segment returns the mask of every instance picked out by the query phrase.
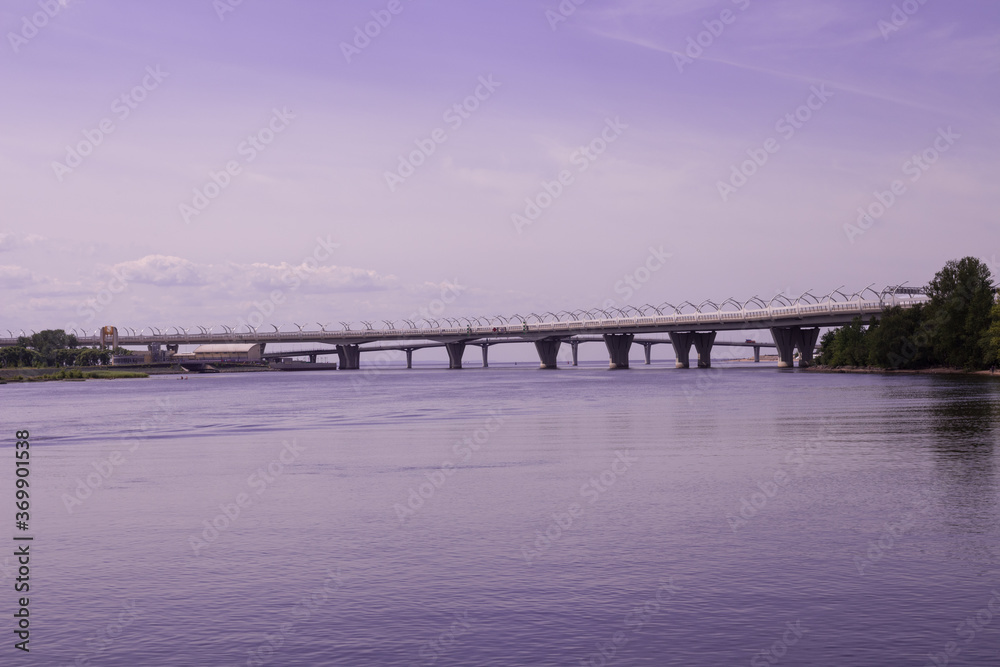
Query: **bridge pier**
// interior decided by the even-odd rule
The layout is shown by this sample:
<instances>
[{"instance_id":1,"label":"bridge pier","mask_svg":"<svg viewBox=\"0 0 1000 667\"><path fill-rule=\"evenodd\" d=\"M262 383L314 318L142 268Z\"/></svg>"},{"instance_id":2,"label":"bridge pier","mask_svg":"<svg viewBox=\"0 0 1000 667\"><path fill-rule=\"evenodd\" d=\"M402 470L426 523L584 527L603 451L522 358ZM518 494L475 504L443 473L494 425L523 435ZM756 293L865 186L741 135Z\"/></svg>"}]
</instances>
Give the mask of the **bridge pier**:
<instances>
[{"instance_id":1,"label":"bridge pier","mask_svg":"<svg viewBox=\"0 0 1000 667\"><path fill-rule=\"evenodd\" d=\"M779 361L778 368L794 368L794 349L798 349L800 353L800 367L804 368L810 366L813 360L814 348L819 335L819 328L811 328L805 329L797 326L793 327L772 327L771 331L778 353Z\"/></svg>"},{"instance_id":2,"label":"bridge pier","mask_svg":"<svg viewBox=\"0 0 1000 667\"><path fill-rule=\"evenodd\" d=\"M672 332L670 336L671 343L674 350L676 362L675 368L689 368L689 362L690 350L693 340L693 334L689 332Z\"/></svg>"},{"instance_id":3,"label":"bridge pier","mask_svg":"<svg viewBox=\"0 0 1000 667\"><path fill-rule=\"evenodd\" d=\"M610 360L609 367L612 369L627 369L629 366L629 351L635 334L604 334L603 338L609 353Z\"/></svg>"},{"instance_id":4,"label":"bridge pier","mask_svg":"<svg viewBox=\"0 0 1000 667\"><path fill-rule=\"evenodd\" d=\"M482 351L482 355L483 363L482 368L489 368L488 361L488 348L493 344L489 343L473 343L480 346Z\"/></svg>"},{"instance_id":5,"label":"bridge pier","mask_svg":"<svg viewBox=\"0 0 1000 667\"><path fill-rule=\"evenodd\" d=\"M466 342L462 341L461 342L449 343L445 345L449 358L449 369L462 369L462 359L466 346Z\"/></svg>"},{"instance_id":6,"label":"bridge pier","mask_svg":"<svg viewBox=\"0 0 1000 667\"><path fill-rule=\"evenodd\" d=\"M315 354L310 354L309 356L308 354L309 362L312 363L316 363L317 359L317 355Z\"/></svg>"},{"instance_id":7,"label":"bridge pier","mask_svg":"<svg viewBox=\"0 0 1000 667\"><path fill-rule=\"evenodd\" d=\"M698 355L698 368L711 368L711 351L718 332L713 331L705 333L693 333L694 344Z\"/></svg>"},{"instance_id":8,"label":"bridge pier","mask_svg":"<svg viewBox=\"0 0 1000 667\"><path fill-rule=\"evenodd\" d=\"M540 368L545 369L557 369L557 356L561 343L561 339L555 338L549 339L538 340L534 342L535 347L540 359Z\"/></svg>"},{"instance_id":9,"label":"bridge pier","mask_svg":"<svg viewBox=\"0 0 1000 667\"><path fill-rule=\"evenodd\" d=\"M360 363L360 352L358 344L351 344L347 345L337 345L336 348L339 360L338 368L342 370L358 370Z\"/></svg>"},{"instance_id":10,"label":"bridge pier","mask_svg":"<svg viewBox=\"0 0 1000 667\"><path fill-rule=\"evenodd\" d=\"M754 346L754 362L759 364L760 360L760 346Z\"/></svg>"},{"instance_id":11,"label":"bridge pier","mask_svg":"<svg viewBox=\"0 0 1000 667\"><path fill-rule=\"evenodd\" d=\"M819 337L820 329L818 328L810 329L799 329L799 344L800 360L799 364L800 368L806 368L812 365L814 356L815 346Z\"/></svg>"},{"instance_id":12,"label":"bridge pier","mask_svg":"<svg viewBox=\"0 0 1000 667\"><path fill-rule=\"evenodd\" d=\"M405 348L404 350L406 357L406 369L412 369L412 358L413 348Z\"/></svg>"},{"instance_id":13,"label":"bridge pier","mask_svg":"<svg viewBox=\"0 0 1000 667\"><path fill-rule=\"evenodd\" d=\"M644 351L645 365L651 365L651 350L653 343L643 342Z\"/></svg>"},{"instance_id":14,"label":"bridge pier","mask_svg":"<svg viewBox=\"0 0 1000 667\"><path fill-rule=\"evenodd\" d=\"M711 368L711 352L717 333L718 332L675 332L670 334L671 343L674 349L676 361L675 368L690 368L690 351L693 343L698 355L697 368Z\"/></svg>"},{"instance_id":15,"label":"bridge pier","mask_svg":"<svg viewBox=\"0 0 1000 667\"><path fill-rule=\"evenodd\" d=\"M578 366L578 351L579 341L570 341L571 348L572 352L572 366Z\"/></svg>"}]
</instances>

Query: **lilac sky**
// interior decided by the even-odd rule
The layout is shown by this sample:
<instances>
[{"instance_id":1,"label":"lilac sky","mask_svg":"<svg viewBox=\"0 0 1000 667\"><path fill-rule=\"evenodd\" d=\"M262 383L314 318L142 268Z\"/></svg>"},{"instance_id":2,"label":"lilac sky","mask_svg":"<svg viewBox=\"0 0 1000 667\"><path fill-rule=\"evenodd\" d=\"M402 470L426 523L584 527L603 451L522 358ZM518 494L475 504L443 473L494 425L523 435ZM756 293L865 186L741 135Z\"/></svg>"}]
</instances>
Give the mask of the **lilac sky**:
<instances>
[{"instance_id":1,"label":"lilac sky","mask_svg":"<svg viewBox=\"0 0 1000 667\"><path fill-rule=\"evenodd\" d=\"M925 282L949 259L974 254L998 267L1000 240L997 233L1000 82L1000 6L994 0L820 1L785 0L522 2L175 0L169 2L10 0L1 5L0 106L0 331L65 327L211 325L256 321L282 324L393 319L426 312L446 317L763 296Z\"/></svg>"}]
</instances>

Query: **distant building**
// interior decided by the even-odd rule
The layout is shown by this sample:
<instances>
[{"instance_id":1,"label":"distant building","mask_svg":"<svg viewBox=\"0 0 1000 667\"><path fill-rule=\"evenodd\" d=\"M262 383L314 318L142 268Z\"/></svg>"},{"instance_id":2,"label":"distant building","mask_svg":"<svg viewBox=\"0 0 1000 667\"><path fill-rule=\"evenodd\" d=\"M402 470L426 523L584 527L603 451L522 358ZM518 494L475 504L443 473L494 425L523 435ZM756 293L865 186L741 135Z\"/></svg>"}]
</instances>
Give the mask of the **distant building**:
<instances>
[{"instance_id":1,"label":"distant building","mask_svg":"<svg viewBox=\"0 0 1000 667\"><path fill-rule=\"evenodd\" d=\"M133 355L117 355L112 357L111 364L116 366L123 365L137 365L150 363L149 354L135 354Z\"/></svg>"},{"instance_id":2,"label":"distant building","mask_svg":"<svg viewBox=\"0 0 1000 667\"><path fill-rule=\"evenodd\" d=\"M260 361L262 357L261 344L205 344L196 348L193 353L193 358L197 360L207 359L233 361Z\"/></svg>"}]
</instances>

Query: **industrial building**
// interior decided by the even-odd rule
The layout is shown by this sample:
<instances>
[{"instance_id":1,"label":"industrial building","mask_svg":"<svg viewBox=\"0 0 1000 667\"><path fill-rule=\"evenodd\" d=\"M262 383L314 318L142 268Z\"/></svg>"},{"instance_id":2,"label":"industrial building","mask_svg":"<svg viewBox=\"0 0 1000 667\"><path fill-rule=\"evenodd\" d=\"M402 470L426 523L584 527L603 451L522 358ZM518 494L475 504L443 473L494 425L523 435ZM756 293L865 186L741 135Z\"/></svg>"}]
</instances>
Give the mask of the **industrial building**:
<instances>
[{"instance_id":1,"label":"industrial building","mask_svg":"<svg viewBox=\"0 0 1000 667\"><path fill-rule=\"evenodd\" d=\"M238 344L204 344L197 347L189 358L200 360L245 361L262 361L262 344ZM173 359L182 358L180 354L173 354Z\"/></svg>"}]
</instances>

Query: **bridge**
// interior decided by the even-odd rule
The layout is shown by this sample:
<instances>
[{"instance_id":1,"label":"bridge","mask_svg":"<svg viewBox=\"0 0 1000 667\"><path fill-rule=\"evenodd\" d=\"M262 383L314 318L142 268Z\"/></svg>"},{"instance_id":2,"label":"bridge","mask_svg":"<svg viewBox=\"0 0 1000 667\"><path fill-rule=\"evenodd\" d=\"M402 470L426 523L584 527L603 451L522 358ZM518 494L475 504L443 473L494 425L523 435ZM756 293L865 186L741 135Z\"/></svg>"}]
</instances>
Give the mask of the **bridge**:
<instances>
[{"instance_id":1,"label":"bridge","mask_svg":"<svg viewBox=\"0 0 1000 667\"><path fill-rule=\"evenodd\" d=\"M742 303L730 298L719 304L713 302L649 305L509 316L445 318L400 321L405 327L387 319L379 329L371 322L362 322L363 328L354 330L352 323L341 322L342 330L328 331L323 324L318 331L282 331L274 324L272 333L247 325L245 333L223 324L221 333L205 327L183 329L176 327L135 330L128 328L105 327L90 334L73 331L81 345L144 345L176 352L179 345L232 343L274 344L307 343L333 346L325 349L267 353L265 358L338 354L340 370L359 370L361 353L402 349L406 354L408 368L412 366L412 352L426 347L446 347L450 369L460 369L467 346L481 346L484 366L488 366L488 347L503 343L533 343L542 368L557 368L557 353L564 342L572 347L573 366L577 364L577 348L582 343L603 341L608 351L610 368L628 368L632 343L644 345L647 364L653 344L671 344L678 368L689 368L691 348L696 348L698 368L710 368L712 347L726 345L753 348L758 361L760 347L776 347L779 367L792 367L797 349L801 368L811 365L821 328L847 325L856 317L871 318L894 306L908 308L927 301L923 289L896 285L877 292L870 286L849 296L838 289L820 298L808 292L794 299L779 295L766 302L756 296ZM770 329L774 342L715 341L719 331ZM17 345L17 337L8 329L9 338L0 338L0 346ZM647 337L657 334L668 334L669 339Z\"/></svg>"}]
</instances>

